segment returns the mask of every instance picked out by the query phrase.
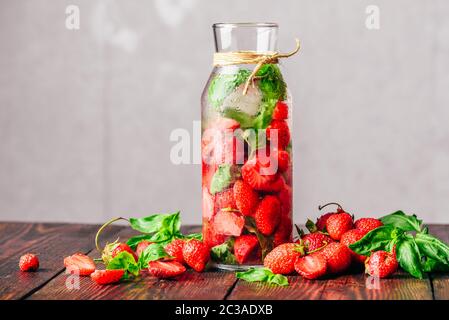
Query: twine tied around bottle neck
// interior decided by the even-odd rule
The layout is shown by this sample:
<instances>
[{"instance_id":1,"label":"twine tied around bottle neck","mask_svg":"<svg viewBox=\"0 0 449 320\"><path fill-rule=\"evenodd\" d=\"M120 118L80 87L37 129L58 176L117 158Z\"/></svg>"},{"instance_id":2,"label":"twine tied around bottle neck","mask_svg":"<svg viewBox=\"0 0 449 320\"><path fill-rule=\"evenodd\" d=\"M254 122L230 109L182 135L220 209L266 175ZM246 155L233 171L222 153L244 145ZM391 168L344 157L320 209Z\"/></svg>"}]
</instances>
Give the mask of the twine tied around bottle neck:
<instances>
[{"instance_id":1,"label":"twine tied around bottle neck","mask_svg":"<svg viewBox=\"0 0 449 320\"><path fill-rule=\"evenodd\" d=\"M300 49L300 43L299 39L295 39L296 41L296 48L292 51L288 53L271 52L271 51L262 53L254 51L244 51L222 52L218 52L214 53L213 62L213 66L223 66L243 64L257 64L246 81L243 90L243 95L246 95L248 88L250 84L261 67L265 64L277 64L280 58L287 58L296 54Z\"/></svg>"}]
</instances>

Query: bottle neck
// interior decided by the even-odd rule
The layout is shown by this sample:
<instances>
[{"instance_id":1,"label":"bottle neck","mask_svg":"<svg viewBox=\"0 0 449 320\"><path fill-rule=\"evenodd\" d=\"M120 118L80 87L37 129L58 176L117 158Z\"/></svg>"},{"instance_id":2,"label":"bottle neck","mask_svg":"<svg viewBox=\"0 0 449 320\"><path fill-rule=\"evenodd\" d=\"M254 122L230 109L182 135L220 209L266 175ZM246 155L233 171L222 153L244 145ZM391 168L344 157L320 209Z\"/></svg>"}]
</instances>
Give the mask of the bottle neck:
<instances>
[{"instance_id":1,"label":"bottle neck","mask_svg":"<svg viewBox=\"0 0 449 320\"><path fill-rule=\"evenodd\" d=\"M259 53L268 52L273 52L277 50L277 38L278 28L277 24L271 23L219 23L213 25L216 52L254 51Z\"/></svg>"}]
</instances>

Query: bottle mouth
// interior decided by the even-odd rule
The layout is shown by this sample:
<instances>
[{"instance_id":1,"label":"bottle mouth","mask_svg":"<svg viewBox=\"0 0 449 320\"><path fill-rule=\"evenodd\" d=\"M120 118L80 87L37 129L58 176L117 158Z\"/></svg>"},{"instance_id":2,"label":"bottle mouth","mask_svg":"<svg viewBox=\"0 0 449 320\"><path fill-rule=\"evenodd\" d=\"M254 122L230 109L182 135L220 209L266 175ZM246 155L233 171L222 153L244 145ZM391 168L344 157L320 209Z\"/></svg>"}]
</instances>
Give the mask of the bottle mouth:
<instances>
[{"instance_id":1,"label":"bottle mouth","mask_svg":"<svg viewBox=\"0 0 449 320\"><path fill-rule=\"evenodd\" d=\"M278 28L278 24L277 23L265 22L242 22L240 23L216 23L211 26L215 29L220 28Z\"/></svg>"}]
</instances>

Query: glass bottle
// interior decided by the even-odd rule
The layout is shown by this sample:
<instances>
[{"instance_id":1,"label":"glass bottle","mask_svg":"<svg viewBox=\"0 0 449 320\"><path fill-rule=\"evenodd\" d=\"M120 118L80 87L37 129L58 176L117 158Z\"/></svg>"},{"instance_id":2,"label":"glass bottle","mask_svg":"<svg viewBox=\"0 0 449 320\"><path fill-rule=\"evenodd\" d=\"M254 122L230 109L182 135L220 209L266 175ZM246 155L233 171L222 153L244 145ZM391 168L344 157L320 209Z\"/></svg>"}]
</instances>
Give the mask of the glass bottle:
<instances>
[{"instance_id":1,"label":"glass bottle","mask_svg":"<svg viewBox=\"0 0 449 320\"><path fill-rule=\"evenodd\" d=\"M251 74L258 64L242 60L246 53L253 54L271 54L277 51L278 25L273 23L219 23L213 25L216 53L214 57L214 67L202 95L202 195L203 239L211 248L211 256L219 268L234 270L262 264L264 256L277 245L292 241L292 163L291 140L291 99L278 64L276 60L260 65L253 78Z\"/></svg>"}]
</instances>

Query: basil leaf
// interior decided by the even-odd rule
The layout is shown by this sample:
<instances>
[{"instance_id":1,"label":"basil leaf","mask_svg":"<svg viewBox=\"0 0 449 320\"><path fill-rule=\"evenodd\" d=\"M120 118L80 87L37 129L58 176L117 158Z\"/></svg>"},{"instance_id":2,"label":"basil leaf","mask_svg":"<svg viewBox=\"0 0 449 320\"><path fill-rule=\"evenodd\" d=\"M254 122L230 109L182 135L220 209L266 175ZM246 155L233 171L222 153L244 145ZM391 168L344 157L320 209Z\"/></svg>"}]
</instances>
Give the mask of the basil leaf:
<instances>
[{"instance_id":1,"label":"basil leaf","mask_svg":"<svg viewBox=\"0 0 449 320\"><path fill-rule=\"evenodd\" d=\"M139 242L143 241L144 240L150 240L152 236L152 235L145 234L141 234L141 235L134 236L130 238L127 240L127 244L134 250L135 250Z\"/></svg>"},{"instance_id":2,"label":"basil leaf","mask_svg":"<svg viewBox=\"0 0 449 320\"><path fill-rule=\"evenodd\" d=\"M381 222L385 225L392 225L405 231L421 231L422 220L417 219L416 215L407 215L402 211L398 211L389 215L383 216L385 217L380 218Z\"/></svg>"},{"instance_id":3,"label":"basil leaf","mask_svg":"<svg viewBox=\"0 0 449 320\"><path fill-rule=\"evenodd\" d=\"M431 235L427 234L417 233L415 240L418 246L421 253L422 254L442 264L449 265L449 246L443 242L439 239Z\"/></svg>"},{"instance_id":4,"label":"basil leaf","mask_svg":"<svg viewBox=\"0 0 449 320\"><path fill-rule=\"evenodd\" d=\"M220 192L227 188L230 184L234 182L235 178L235 174L233 165L228 164L223 164L219 166L217 170L214 174L211 181L210 192L213 195L218 192Z\"/></svg>"},{"instance_id":5,"label":"basil leaf","mask_svg":"<svg viewBox=\"0 0 449 320\"><path fill-rule=\"evenodd\" d=\"M251 71L246 69L239 69L236 73L232 74L217 74L211 81L208 90L208 100L211 105L217 110L222 104L225 98L240 85L245 82L251 73Z\"/></svg>"},{"instance_id":6,"label":"basil leaf","mask_svg":"<svg viewBox=\"0 0 449 320\"><path fill-rule=\"evenodd\" d=\"M163 258L167 258L171 257L167 253L162 245L158 243L153 243L148 246L145 249L140 255L137 263L140 269L143 269L148 267L148 263L152 261L155 261Z\"/></svg>"},{"instance_id":7,"label":"basil leaf","mask_svg":"<svg viewBox=\"0 0 449 320\"><path fill-rule=\"evenodd\" d=\"M155 214L147 217L141 218L130 218L129 220L132 228L143 233L147 233L148 234L157 232L163 228L167 228L174 231L180 229L179 211L172 214Z\"/></svg>"},{"instance_id":8,"label":"basil leaf","mask_svg":"<svg viewBox=\"0 0 449 320\"><path fill-rule=\"evenodd\" d=\"M440 263L440 262L430 258L426 258L422 265L422 271L425 272L449 272L449 265Z\"/></svg>"},{"instance_id":9,"label":"basil leaf","mask_svg":"<svg viewBox=\"0 0 449 320\"><path fill-rule=\"evenodd\" d=\"M227 108L229 109L225 109L222 113L223 117L224 117L236 120L238 122L239 122L241 128L248 128L252 127L254 122L254 118L244 112L235 109Z\"/></svg>"},{"instance_id":10,"label":"basil leaf","mask_svg":"<svg viewBox=\"0 0 449 320\"><path fill-rule=\"evenodd\" d=\"M143 233L147 234L131 238L128 242L135 246L140 241L144 239L148 240L152 242L164 243L164 244L169 242L180 235L180 222L179 211L172 214L156 214L148 217L140 218L130 218L129 220L132 228Z\"/></svg>"},{"instance_id":11,"label":"basil leaf","mask_svg":"<svg viewBox=\"0 0 449 320\"><path fill-rule=\"evenodd\" d=\"M259 80L259 88L262 93L262 100L261 109L253 124L254 128L263 129L269 125L272 119L272 115L278 100L285 100L287 94L286 85L279 67L275 64L264 64L259 70L256 75Z\"/></svg>"},{"instance_id":12,"label":"basil leaf","mask_svg":"<svg viewBox=\"0 0 449 320\"><path fill-rule=\"evenodd\" d=\"M109 270L123 269L124 270L126 275L129 273L135 276L139 276L139 268L133 256L129 252L123 251L116 255L108 264L106 268Z\"/></svg>"},{"instance_id":13,"label":"basil leaf","mask_svg":"<svg viewBox=\"0 0 449 320\"><path fill-rule=\"evenodd\" d=\"M400 234L400 230L391 225L386 225L375 229L369 232L361 239L353 244L349 245L349 248L358 254L366 256L370 255L372 251L383 250L390 248L392 243Z\"/></svg>"},{"instance_id":14,"label":"basil leaf","mask_svg":"<svg viewBox=\"0 0 449 320\"><path fill-rule=\"evenodd\" d=\"M420 254L419 249L414 239L410 236L411 237L405 237L398 241L397 246L396 244L397 258L400 266L414 277L422 279L423 277L421 266L421 258Z\"/></svg>"},{"instance_id":15,"label":"basil leaf","mask_svg":"<svg viewBox=\"0 0 449 320\"><path fill-rule=\"evenodd\" d=\"M234 243L234 241L231 237L231 239L223 243L223 244L212 247L211 252L210 252L212 260L219 263L230 264L237 264L237 261L235 256L231 251L233 247Z\"/></svg>"},{"instance_id":16,"label":"basil leaf","mask_svg":"<svg viewBox=\"0 0 449 320\"><path fill-rule=\"evenodd\" d=\"M288 280L285 276L278 274L274 274L270 269L266 268L252 268L242 272L236 272L236 278L244 280L250 282L263 282L271 284L274 284L282 286L288 286Z\"/></svg>"},{"instance_id":17,"label":"basil leaf","mask_svg":"<svg viewBox=\"0 0 449 320\"><path fill-rule=\"evenodd\" d=\"M193 233L191 234L186 235L182 236L181 234L181 238L188 239L196 239L201 241L203 240L203 236L202 233Z\"/></svg>"}]
</instances>

